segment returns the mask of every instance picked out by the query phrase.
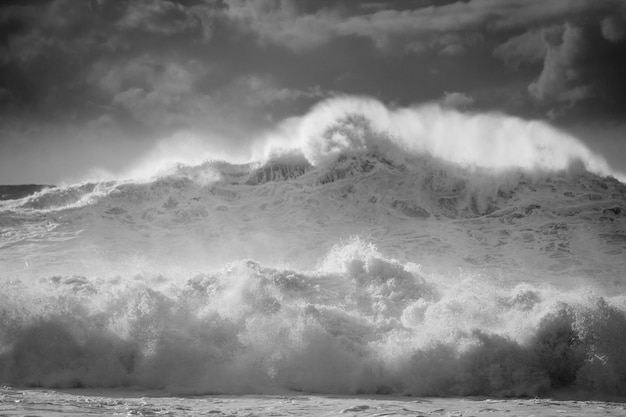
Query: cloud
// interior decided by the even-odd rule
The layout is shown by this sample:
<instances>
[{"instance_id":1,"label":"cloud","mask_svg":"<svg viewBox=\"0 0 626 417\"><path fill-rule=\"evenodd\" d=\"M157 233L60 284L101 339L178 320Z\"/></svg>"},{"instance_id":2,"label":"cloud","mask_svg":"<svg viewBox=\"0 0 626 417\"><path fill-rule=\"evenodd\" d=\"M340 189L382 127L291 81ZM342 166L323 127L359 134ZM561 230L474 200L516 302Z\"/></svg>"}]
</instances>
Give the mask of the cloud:
<instances>
[{"instance_id":1,"label":"cloud","mask_svg":"<svg viewBox=\"0 0 626 417\"><path fill-rule=\"evenodd\" d=\"M287 0L226 0L227 7L226 16L245 30L257 33L261 41L283 45L296 51L319 46L339 37L359 36L371 39L378 47L385 47L393 38L422 37L437 34L446 34L462 32L474 32L486 29L492 31L507 31L525 28L531 25L546 25L588 14L609 14L624 7L620 0L597 1L593 0L511 0L505 2L492 0L477 0L433 6L423 6L410 9L382 9L382 4L367 8L361 8L361 13L347 13L343 8L323 8L311 13L301 13L295 2ZM449 51L459 50L459 46L450 46Z\"/></svg>"},{"instance_id":2,"label":"cloud","mask_svg":"<svg viewBox=\"0 0 626 417\"><path fill-rule=\"evenodd\" d=\"M0 9L0 26L5 26L0 35L4 58L5 62L15 60L22 63L27 62L42 56L50 56L56 53L83 53L89 50L98 42L93 33L100 25L97 21L97 17L91 14L88 2L75 3L64 0L57 0L39 4L11 5Z\"/></svg>"},{"instance_id":3,"label":"cloud","mask_svg":"<svg viewBox=\"0 0 626 417\"><path fill-rule=\"evenodd\" d=\"M164 35L171 35L199 31L205 41L209 40L212 34L213 22L220 14L221 7L217 1L208 1L187 7L180 3L166 0L156 1L141 0L128 2L126 10L122 18L116 23L119 28L135 30Z\"/></svg>"},{"instance_id":4,"label":"cloud","mask_svg":"<svg viewBox=\"0 0 626 417\"><path fill-rule=\"evenodd\" d=\"M458 92L445 92L443 97L439 100L440 104L444 107L462 109L469 107L474 104L475 100L471 97L464 93Z\"/></svg>"},{"instance_id":5,"label":"cloud","mask_svg":"<svg viewBox=\"0 0 626 417\"><path fill-rule=\"evenodd\" d=\"M19 3L0 8L0 48L4 49L5 60L29 61L42 56L46 57L59 52L70 55L89 54L96 50L111 51L125 50L134 46L142 44L142 39L135 36L137 32L166 37L175 35L186 36L192 41L206 42L211 39L216 22L224 19L222 2L218 0L203 0L191 2L172 0L111 0L89 1L53 0L49 1Z\"/></svg>"},{"instance_id":6,"label":"cloud","mask_svg":"<svg viewBox=\"0 0 626 417\"><path fill-rule=\"evenodd\" d=\"M382 10L368 15L352 16L340 25L338 33L345 35L358 35L370 38L380 44L392 36L399 36L444 33L477 29L490 19L490 12L489 8L474 7L473 3L459 2L439 7L425 7L408 10Z\"/></svg>"},{"instance_id":7,"label":"cloud","mask_svg":"<svg viewBox=\"0 0 626 417\"><path fill-rule=\"evenodd\" d=\"M257 33L260 43L271 43L285 46L295 51L301 51L327 44L336 38L356 36L370 39L379 47L385 47L393 38L434 34L444 34L450 31L476 30L483 23L489 20L492 12L489 8L476 8L462 2L439 7L423 7L409 10L381 9L381 5L369 8L361 8L367 12L363 14L347 14L343 8L322 8L313 13L300 13L295 2L287 0L227 0L226 16L242 30ZM455 34L447 34L448 37L456 37L456 43L449 42L439 48L445 54L457 54L470 45L475 44L480 35L471 33L467 39ZM430 43L441 43L433 37Z\"/></svg>"},{"instance_id":8,"label":"cloud","mask_svg":"<svg viewBox=\"0 0 626 417\"><path fill-rule=\"evenodd\" d=\"M433 51L440 55L449 56L457 56L465 54L471 49L484 42L483 34L467 32L469 33L453 33L439 34L426 39L411 41L404 47L407 52L419 54L429 51Z\"/></svg>"},{"instance_id":9,"label":"cloud","mask_svg":"<svg viewBox=\"0 0 626 417\"><path fill-rule=\"evenodd\" d=\"M626 4L621 0L605 0L601 1L591 0L512 0L508 2L497 2L497 0L484 0L480 3L502 3L498 11L502 14L491 22L492 30L500 31L524 29L530 26L548 26L566 21L582 24L587 21L597 21L598 16L608 16L618 14L623 14L626 9Z\"/></svg>"},{"instance_id":10,"label":"cloud","mask_svg":"<svg viewBox=\"0 0 626 417\"><path fill-rule=\"evenodd\" d=\"M533 64L542 62L544 59L549 48L543 38L545 31L551 29L537 28L533 28L519 35L512 37L505 42L497 46L493 51L493 55L503 61L509 66L516 68L523 64Z\"/></svg>"},{"instance_id":11,"label":"cloud","mask_svg":"<svg viewBox=\"0 0 626 417\"><path fill-rule=\"evenodd\" d=\"M252 107L256 107L265 106L277 103L290 103L299 100L314 100L326 97L330 94L325 92L318 86L310 87L305 90L295 88L277 87L275 83L267 77L263 77L256 75L248 75L239 79L236 84L241 90L239 94L243 96L246 104Z\"/></svg>"},{"instance_id":12,"label":"cloud","mask_svg":"<svg viewBox=\"0 0 626 417\"><path fill-rule=\"evenodd\" d=\"M255 1L237 0L227 0L228 7L227 16L243 29L257 33L261 42L269 42L282 45L297 51L319 46L329 42L335 38L345 36L357 36L369 38L379 46L385 46L390 37L432 32L439 32L476 25L484 18L467 10L463 2L456 5L446 6L446 11L442 12L439 8L425 8L413 10L378 10L373 7L374 12L356 15L345 15L341 10L325 8L309 14L300 14L294 2L286 0L259 0Z\"/></svg>"},{"instance_id":13,"label":"cloud","mask_svg":"<svg viewBox=\"0 0 626 417\"><path fill-rule=\"evenodd\" d=\"M152 130L170 132L179 128L197 130L224 125L228 123L240 124L254 113L263 113L264 118L271 117L273 110L279 107L291 107L297 103L310 103L315 100L326 97L333 92L325 91L318 85L305 88L290 87L282 85L269 75L251 73L231 78L219 86L219 90L209 90L203 84L206 80L210 80L218 70L209 65L203 64L195 60L181 61L167 57L147 54L128 61L101 61L93 65L89 78L94 84L99 86L101 92L112 107L126 111L138 122Z\"/></svg>"},{"instance_id":14,"label":"cloud","mask_svg":"<svg viewBox=\"0 0 626 417\"><path fill-rule=\"evenodd\" d=\"M601 28L602 34L604 38L612 42L618 42L624 40L626 37L626 20L625 16L622 16L622 20L615 16L610 16L601 21Z\"/></svg>"},{"instance_id":15,"label":"cloud","mask_svg":"<svg viewBox=\"0 0 626 417\"><path fill-rule=\"evenodd\" d=\"M535 4L520 15L511 16L506 24L517 24L522 21L529 21L530 25L525 31L508 39L494 49L493 55L515 70L519 70L525 66L541 64L540 73L528 84L528 93L536 105L544 108L548 117L561 119L574 114L598 114L599 110L611 114L619 113L626 104L626 95L622 87L626 88L626 82L622 74L626 69L626 45L623 41L626 18L626 3L609 1L603 2L571 2L570 7L561 1L553 0L542 6ZM561 21L555 24L557 16Z\"/></svg>"},{"instance_id":16,"label":"cloud","mask_svg":"<svg viewBox=\"0 0 626 417\"><path fill-rule=\"evenodd\" d=\"M90 80L98 83L102 90L108 93L116 93L128 86L140 86L147 89L161 91L173 94L180 94L190 92L197 80L209 73L209 68L193 59L181 62L165 57L156 56L151 54L146 54L128 61L100 61L94 64Z\"/></svg>"},{"instance_id":17,"label":"cloud","mask_svg":"<svg viewBox=\"0 0 626 417\"><path fill-rule=\"evenodd\" d=\"M242 30L254 32L258 35L261 42L281 44L295 50L311 48L327 43L334 37L334 29L340 21L339 14L325 9L321 10L314 14L298 14L295 4L287 0L226 0L227 7L226 16Z\"/></svg>"},{"instance_id":18,"label":"cloud","mask_svg":"<svg viewBox=\"0 0 626 417\"><path fill-rule=\"evenodd\" d=\"M529 85L529 94L541 102L549 100L559 102L574 103L588 97L591 93L591 87L582 76L578 67L577 63L582 59L586 45L583 30L570 24L565 24L561 39L552 41L546 40L548 50L544 60L543 70L536 81Z\"/></svg>"},{"instance_id":19,"label":"cloud","mask_svg":"<svg viewBox=\"0 0 626 417\"><path fill-rule=\"evenodd\" d=\"M209 73L209 69L195 60L178 62L174 60L150 55L144 55L126 63L110 62L100 62L94 65L90 78L98 83L102 92L108 96L111 104L116 107L125 109L132 114L135 119L147 127L155 130L194 126L201 120L206 119L206 115L216 109L214 101L210 96L196 88L198 82Z\"/></svg>"},{"instance_id":20,"label":"cloud","mask_svg":"<svg viewBox=\"0 0 626 417\"><path fill-rule=\"evenodd\" d=\"M547 48L540 74L528 87L529 94L537 103L549 107L548 116L562 118L570 114L576 114L576 108L581 107L588 115L603 111L607 114L623 113L626 103L626 81L623 75L626 70L626 43L617 40L617 31L613 23L609 31L607 21L598 19L579 24L565 23L560 30L544 31L543 39ZM607 29L610 34L607 39Z\"/></svg>"}]
</instances>

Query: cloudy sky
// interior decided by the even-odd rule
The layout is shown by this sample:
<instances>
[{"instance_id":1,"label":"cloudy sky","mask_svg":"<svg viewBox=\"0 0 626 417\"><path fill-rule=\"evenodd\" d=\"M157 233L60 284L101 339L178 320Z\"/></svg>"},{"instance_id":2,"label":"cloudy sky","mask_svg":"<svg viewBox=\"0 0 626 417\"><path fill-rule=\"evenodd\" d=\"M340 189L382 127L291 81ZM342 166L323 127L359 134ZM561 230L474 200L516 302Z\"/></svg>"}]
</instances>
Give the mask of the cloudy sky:
<instances>
[{"instance_id":1,"label":"cloudy sky","mask_svg":"<svg viewBox=\"0 0 626 417\"><path fill-rule=\"evenodd\" d=\"M198 148L220 155L245 155L253 139L286 117L303 114L315 103L338 94L369 95L392 107L434 101L469 112L501 112L525 118L544 120L576 135L626 173L626 0L476 0L455 2L444 0L59 0L4 0L0 4L0 183L53 183L105 173L119 174L152 155L180 153L198 154Z\"/></svg>"}]
</instances>

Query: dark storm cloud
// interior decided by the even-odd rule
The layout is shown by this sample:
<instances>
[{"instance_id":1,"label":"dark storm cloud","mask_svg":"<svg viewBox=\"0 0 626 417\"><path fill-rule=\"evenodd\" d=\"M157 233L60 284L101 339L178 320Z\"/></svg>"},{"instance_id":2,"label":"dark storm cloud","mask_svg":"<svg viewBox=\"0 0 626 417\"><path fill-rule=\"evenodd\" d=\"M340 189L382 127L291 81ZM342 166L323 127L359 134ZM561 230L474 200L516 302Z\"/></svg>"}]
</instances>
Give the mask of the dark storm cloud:
<instances>
[{"instance_id":1,"label":"dark storm cloud","mask_svg":"<svg viewBox=\"0 0 626 417\"><path fill-rule=\"evenodd\" d=\"M216 3L210 4L200 4L184 5L180 3L165 1L159 2L143 0L129 2L123 17L117 22L118 26L124 29L135 29L157 34L168 35L193 32L200 32L205 40L209 40L212 33L212 25L215 15L220 11Z\"/></svg>"},{"instance_id":2,"label":"dark storm cloud","mask_svg":"<svg viewBox=\"0 0 626 417\"><path fill-rule=\"evenodd\" d=\"M479 33L445 33L410 42L405 47L407 51L418 54L427 51L433 51L440 55L446 55L451 56L467 54L471 49L484 42L484 36Z\"/></svg>"},{"instance_id":3,"label":"dark storm cloud","mask_svg":"<svg viewBox=\"0 0 626 417\"><path fill-rule=\"evenodd\" d=\"M548 114L553 117L584 114L592 111L598 114L598 108L609 117L623 116L626 109L626 85L623 75L626 70L626 44L620 31L626 21L626 9L623 3L614 8L608 16L604 13L593 13L570 16L565 22L558 24L550 22L546 25L538 24L519 35L512 37L494 50L494 55L516 68L526 65L534 66L540 63L539 74L528 86L528 92L537 105L549 109Z\"/></svg>"},{"instance_id":4,"label":"dark storm cloud","mask_svg":"<svg viewBox=\"0 0 626 417\"><path fill-rule=\"evenodd\" d=\"M198 79L207 73L205 63L185 55L191 46L205 47L212 35L213 21L218 20L221 8L218 2L144 2L100 1L84 2L54 1L36 6L12 6L2 9L3 19L14 22L13 29L4 34L2 88L10 92L20 111L41 120L53 119L58 122L77 112L86 120L91 108L96 119L105 110L119 123L130 126L129 118L146 128L152 122L158 121L156 128L175 124L176 116L193 118L195 112L207 107L207 100L203 91L192 91Z\"/></svg>"},{"instance_id":5,"label":"dark storm cloud","mask_svg":"<svg viewBox=\"0 0 626 417\"><path fill-rule=\"evenodd\" d=\"M197 117L196 112L211 113L206 111L211 109L211 98L196 91L196 85L199 79L207 75L210 69L194 60L179 62L172 59L165 59L151 55L144 55L122 62L98 62L92 66L90 78L111 106L126 110L145 125L164 128L184 124L186 119Z\"/></svg>"},{"instance_id":6,"label":"dark storm cloud","mask_svg":"<svg viewBox=\"0 0 626 417\"><path fill-rule=\"evenodd\" d=\"M239 22L241 29L255 32L261 44L272 43L282 45L301 55L339 38L360 37L367 38L382 50L393 48L394 43L404 43L404 50L413 53L433 51L440 55L463 55L484 44L500 40L500 44L493 45L493 55L515 69L525 64L543 64L533 79L528 80L527 93L537 106L553 115L586 100L600 100L619 109L625 97L615 97L616 92L606 87L623 82L615 77L623 70L625 20L626 5L623 1L520 0L502 1L478 0L437 5L432 2L403 2L404 8L397 8L399 2L365 2L348 9L334 6L336 2L323 2L325 6L302 13L301 2L263 0L259 1L232 0L227 2L229 6L228 15L235 22Z\"/></svg>"},{"instance_id":7,"label":"dark storm cloud","mask_svg":"<svg viewBox=\"0 0 626 417\"><path fill-rule=\"evenodd\" d=\"M626 21L623 16L610 16L602 20L601 24L602 34L604 38L612 42L619 42L623 40L626 36Z\"/></svg>"},{"instance_id":8,"label":"dark storm cloud","mask_svg":"<svg viewBox=\"0 0 626 417\"><path fill-rule=\"evenodd\" d=\"M494 49L494 56L500 59L513 68L517 69L524 64L536 64L543 61L548 50L548 46L543 37L551 30L560 30L560 26L555 28L534 28L510 38L505 42L501 44Z\"/></svg>"},{"instance_id":9,"label":"dark storm cloud","mask_svg":"<svg viewBox=\"0 0 626 417\"><path fill-rule=\"evenodd\" d=\"M204 26L209 19L197 17L199 7L212 8L214 3L194 4L185 7L169 2L154 2L158 7L150 8L147 3L114 1L55 1L3 3L0 9L0 88L1 93L0 132L0 182L14 181L10 174L32 181L46 172L52 182L99 165L113 170L121 168L131 159L140 155L163 126L171 127L177 122L176 117L182 114L183 123L196 114L187 110L205 105L197 95L188 93L197 74L194 64L183 66L162 56L162 48L172 37L179 36L180 40L204 42L211 37L211 29ZM154 120L160 121L155 127L149 124ZM142 57L151 55L156 52L154 59ZM196 100L184 103L189 98Z\"/></svg>"},{"instance_id":10,"label":"dark storm cloud","mask_svg":"<svg viewBox=\"0 0 626 417\"><path fill-rule=\"evenodd\" d=\"M616 1L527 0L454 2L444 1L372 1L358 2L286 0L162 1L94 1L74 2L59 0L41 3L15 3L3 8L2 58L4 62L2 87L24 104L53 103L75 99L112 107L142 123L177 119L179 124L190 107L203 110L216 89L202 89L209 84L202 79L218 75L196 70L200 66L217 66L233 76L224 83L241 85L241 77L266 77L271 68L261 56L256 64L264 67L264 74L255 74L255 67L246 71L233 59L216 51L229 49L234 56L239 49L254 48L246 40L259 42L259 48L284 47L299 55L317 53L314 49L338 42L356 43L358 38L366 39L382 52L422 54L428 52L441 56L467 56L468 61L484 59L471 54L476 50L491 49L494 56L513 68L528 64L544 64L528 82L528 95L542 105L576 102L605 93L584 79L589 72L576 67L586 62L591 25L602 34L591 41L612 43L616 52L622 46L624 35L623 3ZM133 62L147 71L149 60L154 70L159 67L163 74L137 74L120 81L128 88L103 96L102 82L93 83L94 74L105 71L107 80L133 69ZM272 96L272 89L302 92L281 97L303 98L316 96L304 93L328 80L320 80L314 85L270 85L265 97ZM178 85L187 83L183 92L156 87L157 82ZM602 60L613 58L607 47L607 56L594 56L596 72ZM547 41L546 32L561 31L556 41ZM337 59L329 48L323 59L327 61ZM357 54L348 58L356 61L365 59ZM380 80L379 86L384 89L386 80ZM165 113L182 117L161 117ZM250 94L264 94L252 89Z\"/></svg>"},{"instance_id":11,"label":"dark storm cloud","mask_svg":"<svg viewBox=\"0 0 626 417\"><path fill-rule=\"evenodd\" d=\"M581 1L559 0L511 0L507 1L479 0L468 2L352 2L362 7L347 9L343 7L324 7L308 13L301 13L300 2L272 0L228 0L228 14L234 21L238 21L249 30L257 32L261 40L280 43L293 48L315 46L341 36L361 36L369 38L382 46L394 36L413 36L477 30L503 31L524 28L531 24L543 24L553 21L558 21L586 13L608 13L620 5L617 1L596 2L591 0ZM401 4L405 7L397 8Z\"/></svg>"}]
</instances>

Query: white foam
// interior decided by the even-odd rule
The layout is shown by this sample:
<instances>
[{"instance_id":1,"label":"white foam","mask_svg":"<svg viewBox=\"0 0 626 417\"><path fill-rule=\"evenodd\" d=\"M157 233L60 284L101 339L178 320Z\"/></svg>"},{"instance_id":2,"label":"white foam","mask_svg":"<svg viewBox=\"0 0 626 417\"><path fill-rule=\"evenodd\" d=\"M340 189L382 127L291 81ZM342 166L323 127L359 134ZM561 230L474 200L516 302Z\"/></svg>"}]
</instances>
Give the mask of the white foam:
<instances>
[{"instance_id":1,"label":"white foam","mask_svg":"<svg viewBox=\"0 0 626 417\"><path fill-rule=\"evenodd\" d=\"M562 170L580 161L587 170L599 175L621 177L612 171L604 159L594 154L579 140L541 121L530 121L497 113L465 113L432 103L402 108L391 108L372 98L345 96L330 99L317 104L306 115L289 119L280 124L277 129L266 137L265 155L274 152L276 148L300 149L312 165L323 166L331 162L342 152L370 150L392 152L391 157L400 157L385 143L388 142L411 154L428 153L441 159L466 166L500 169L513 168L550 171Z\"/></svg>"},{"instance_id":2,"label":"white foam","mask_svg":"<svg viewBox=\"0 0 626 417\"><path fill-rule=\"evenodd\" d=\"M75 276L57 276L35 282L3 281L0 322L0 377L4 382L50 387L90 386L162 388L185 393L272 393L283 389L338 394L387 392L420 395L538 395L552 388L572 386L600 394L623 394L626 365L623 355L626 315L611 299L585 297L581 290L559 291L548 286L525 284L513 287L475 274L462 274L446 277L417 274L415 266L384 258L371 243L358 239L333 248L322 267L310 272L266 267L251 261L235 262L217 272L183 280L159 276L138 276L133 279L98 279Z\"/></svg>"}]
</instances>

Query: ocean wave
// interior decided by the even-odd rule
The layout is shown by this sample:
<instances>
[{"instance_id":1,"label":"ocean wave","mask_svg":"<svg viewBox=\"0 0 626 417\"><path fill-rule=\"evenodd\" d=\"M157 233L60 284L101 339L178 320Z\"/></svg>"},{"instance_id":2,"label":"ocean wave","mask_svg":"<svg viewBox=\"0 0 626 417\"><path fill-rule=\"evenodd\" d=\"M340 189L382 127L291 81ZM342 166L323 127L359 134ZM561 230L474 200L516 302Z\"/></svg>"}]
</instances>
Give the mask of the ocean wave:
<instances>
[{"instance_id":1,"label":"ocean wave","mask_svg":"<svg viewBox=\"0 0 626 417\"><path fill-rule=\"evenodd\" d=\"M290 390L324 393L387 393L411 395L452 395L535 396L566 389L597 395L626 395L626 361L622 352L626 339L626 299L589 293L587 288L565 290L545 284L509 283L472 272L450 276L424 273L419 265L386 258L371 243L356 239L333 248L316 270L306 271L267 267L253 261L238 261L213 272L182 280L160 275L105 278L74 276L55 276L34 282L4 281L0 314L0 380L14 385L53 387L136 387L164 389L180 393L267 393Z\"/></svg>"},{"instance_id":2,"label":"ocean wave","mask_svg":"<svg viewBox=\"0 0 626 417\"><path fill-rule=\"evenodd\" d=\"M323 191L325 185L344 180L354 183L371 182L374 187L394 182L398 186L404 186L406 197L423 200L439 199L431 204L442 206L444 214L465 211L464 217L488 214L503 205L501 200L508 200L518 192L543 190L567 192L571 189L597 194L598 199L610 191L623 189L623 185L615 178L599 176L572 168L554 172L531 172L517 168L497 172L487 168L465 167L426 155L413 156L404 154L402 159L390 158L388 154L370 150L352 151L345 150L321 168L313 166L298 152L277 154L263 163L234 165L224 162L212 161L196 166L180 166L165 175L141 182L125 181L111 181L99 183L85 183L45 189L23 198L0 203L0 212L35 213L55 212L97 205L104 206L117 204L134 205L146 202L159 203L163 196L176 196L183 201L195 198L203 190L213 193L225 192L231 194L247 193L250 186L261 187L269 183L285 182ZM395 145L391 145L399 155L403 152Z\"/></svg>"},{"instance_id":3,"label":"ocean wave","mask_svg":"<svg viewBox=\"0 0 626 417\"><path fill-rule=\"evenodd\" d=\"M432 104L426 104L403 108L390 108L377 100L366 97L343 96L329 99L319 103L304 116L291 118L282 123L275 131L267 135L265 153L282 148L300 150L312 165L322 167L332 164L340 154L347 152L371 151L384 155L387 159L401 163L406 157L426 154L460 166L485 168L497 170L522 169L532 172L541 171L551 172L565 170L578 164L596 175L620 177L618 173L612 171L604 159L592 152L579 140L541 121L531 121L496 113L466 113Z\"/></svg>"},{"instance_id":4,"label":"ocean wave","mask_svg":"<svg viewBox=\"0 0 626 417\"><path fill-rule=\"evenodd\" d=\"M324 393L387 393L411 395L536 396L569 389L587 395L625 395L626 300L623 287L626 187L605 163L577 141L543 124L497 115L463 114L433 106L391 109L371 99L339 98L322 103L305 116L289 120L268 138L263 161L238 164L210 160L198 165L175 164L144 177L59 186L0 203L0 286L0 383L48 387L154 387L180 393L266 393L290 390Z\"/></svg>"}]
</instances>

